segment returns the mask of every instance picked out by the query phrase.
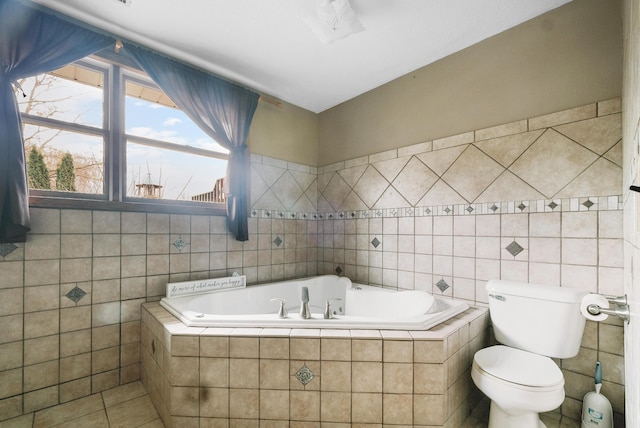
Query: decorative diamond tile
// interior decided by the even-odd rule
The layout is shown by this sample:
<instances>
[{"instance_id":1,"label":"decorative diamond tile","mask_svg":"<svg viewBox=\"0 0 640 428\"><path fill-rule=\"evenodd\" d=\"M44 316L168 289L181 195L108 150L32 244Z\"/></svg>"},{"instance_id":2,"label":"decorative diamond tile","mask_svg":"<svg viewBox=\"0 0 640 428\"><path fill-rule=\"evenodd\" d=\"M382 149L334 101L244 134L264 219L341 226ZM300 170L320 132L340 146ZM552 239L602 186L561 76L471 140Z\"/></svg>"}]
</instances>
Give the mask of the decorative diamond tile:
<instances>
[{"instance_id":1,"label":"decorative diamond tile","mask_svg":"<svg viewBox=\"0 0 640 428\"><path fill-rule=\"evenodd\" d=\"M449 207L446 207L444 210L445 213L448 214L452 211Z\"/></svg>"},{"instance_id":2,"label":"decorative diamond tile","mask_svg":"<svg viewBox=\"0 0 640 428\"><path fill-rule=\"evenodd\" d=\"M518 206L518 210L519 208L521 212L522 211L526 208L526 205L522 203L521 202Z\"/></svg>"},{"instance_id":3,"label":"decorative diamond tile","mask_svg":"<svg viewBox=\"0 0 640 428\"><path fill-rule=\"evenodd\" d=\"M474 208L472 206L468 206L466 209L467 212L470 213L474 211Z\"/></svg>"},{"instance_id":4,"label":"decorative diamond tile","mask_svg":"<svg viewBox=\"0 0 640 428\"><path fill-rule=\"evenodd\" d=\"M335 271L337 275L341 275L341 274L343 271L341 267L339 266L337 266L335 270Z\"/></svg>"},{"instance_id":5,"label":"decorative diamond tile","mask_svg":"<svg viewBox=\"0 0 640 428\"><path fill-rule=\"evenodd\" d=\"M351 188L344 180L339 174L334 174L329 182L325 188L323 189L322 194L326 199L334 210L338 210L348 195L351 190Z\"/></svg>"},{"instance_id":6,"label":"decorative diamond tile","mask_svg":"<svg viewBox=\"0 0 640 428\"><path fill-rule=\"evenodd\" d=\"M505 249L513 256L515 257L519 254L525 249L514 240L513 242L508 245Z\"/></svg>"},{"instance_id":7,"label":"decorative diamond tile","mask_svg":"<svg viewBox=\"0 0 640 428\"><path fill-rule=\"evenodd\" d=\"M573 180L590 165L597 160L598 155L556 131L552 129L548 129L509 167L509 171L513 173L526 183L549 199ZM566 159L571 159L570 163Z\"/></svg>"},{"instance_id":8,"label":"decorative diamond tile","mask_svg":"<svg viewBox=\"0 0 640 428\"><path fill-rule=\"evenodd\" d=\"M423 163L414 157L407 163L405 167L393 181L393 186L408 203L415 206L438 179L438 176Z\"/></svg>"},{"instance_id":9,"label":"decorative diamond tile","mask_svg":"<svg viewBox=\"0 0 640 428\"><path fill-rule=\"evenodd\" d=\"M430 208L427 208L424 210L425 214L430 214L432 212Z\"/></svg>"},{"instance_id":10,"label":"decorative diamond tile","mask_svg":"<svg viewBox=\"0 0 640 428\"><path fill-rule=\"evenodd\" d=\"M389 182L370 164L358 182L353 188L353 190L365 204L367 207L372 208L375 203L389 186Z\"/></svg>"},{"instance_id":11,"label":"decorative diamond tile","mask_svg":"<svg viewBox=\"0 0 640 428\"><path fill-rule=\"evenodd\" d=\"M587 208L587 209L591 208L594 204L595 203L590 200L591 199L587 199L586 201L581 204Z\"/></svg>"},{"instance_id":12,"label":"decorative diamond tile","mask_svg":"<svg viewBox=\"0 0 640 428\"><path fill-rule=\"evenodd\" d=\"M271 189L276 197L281 203L285 210L290 210L294 204L304 193L304 191L296 181L292 174L288 171L285 171L281 176L271 187Z\"/></svg>"},{"instance_id":13,"label":"decorative diamond tile","mask_svg":"<svg viewBox=\"0 0 640 428\"><path fill-rule=\"evenodd\" d=\"M467 201L471 202L477 199L482 193L488 187L502 174L505 168L481 151L472 145L468 145L464 152L459 156L448 170L441 177L443 181L452 188ZM473 179L468 179L472 173Z\"/></svg>"},{"instance_id":14,"label":"decorative diamond tile","mask_svg":"<svg viewBox=\"0 0 640 428\"><path fill-rule=\"evenodd\" d=\"M553 210L554 209L559 205L553 201L551 202L547 205L547 206Z\"/></svg>"},{"instance_id":15,"label":"decorative diamond tile","mask_svg":"<svg viewBox=\"0 0 640 428\"><path fill-rule=\"evenodd\" d=\"M65 295L68 298L76 303L82 299L87 293L83 290L80 288L76 286Z\"/></svg>"},{"instance_id":16,"label":"decorative diamond tile","mask_svg":"<svg viewBox=\"0 0 640 428\"><path fill-rule=\"evenodd\" d=\"M314 375L312 371L305 365L302 366L296 373L295 375L298 380L304 385L308 384L314 377Z\"/></svg>"},{"instance_id":17,"label":"decorative diamond tile","mask_svg":"<svg viewBox=\"0 0 640 428\"><path fill-rule=\"evenodd\" d=\"M258 213L256 210L253 210L251 213L253 217L256 217Z\"/></svg>"},{"instance_id":18,"label":"decorative diamond tile","mask_svg":"<svg viewBox=\"0 0 640 428\"><path fill-rule=\"evenodd\" d=\"M499 208L494 204L489 208L494 212L496 212Z\"/></svg>"},{"instance_id":19,"label":"decorative diamond tile","mask_svg":"<svg viewBox=\"0 0 640 428\"><path fill-rule=\"evenodd\" d=\"M189 243L182 239L184 238L180 237L177 240L172 243L173 246L181 252Z\"/></svg>"},{"instance_id":20,"label":"decorative diamond tile","mask_svg":"<svg viewBox=\"0 0 640 428\"><path fill-rule=\"evenodd\" d=\"M377 248L380 244L381 243L378 239L374 237L374 238L371 242L371 244L375 247L373 248Z\"/></svg>"},{"instance_id":21,"label":"decorative diamond tile","mask_svg":"<svg viewBox=\"0 0 640 428\"><path fill-rule=\"evenodd\" d=\"M440 290L440 291L444 293L449 287L448 283L443 279L442 279L436 283L436 285Z\"/></svg>"},{"instance_id":22,"label":"decorative diamond tile","mask_svg":"<svg viewBox=\"0 0 640 428\"><path fill-rule=\"evenodd\" d=\"M273 242L278 248L282 243L283 242L281 238L278 235L275 240Z\"/></svg>"},{"instance_id":23,"label":"decorative diamond tile","mask_svg":"<svg viewBox=\"0 0 640 428\"><path fill-rule=\"evenodd\" d=\"M5 257L18 248L15 244L11 243L4 243L0 244L0 256Z\"/></svg>"}]
</instances>

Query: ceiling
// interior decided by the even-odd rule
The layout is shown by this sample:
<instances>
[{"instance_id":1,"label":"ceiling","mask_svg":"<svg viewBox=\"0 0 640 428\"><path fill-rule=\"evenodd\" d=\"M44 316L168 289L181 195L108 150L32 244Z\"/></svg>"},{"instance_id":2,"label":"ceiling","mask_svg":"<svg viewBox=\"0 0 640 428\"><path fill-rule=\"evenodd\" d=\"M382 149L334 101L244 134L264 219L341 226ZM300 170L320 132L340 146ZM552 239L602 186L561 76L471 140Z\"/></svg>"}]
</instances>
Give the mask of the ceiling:
<instances>
[{"instance_id":1,"label":"ceiling","mask_svg":"<svg viewBox=\"0 0 640 428\"><path fill-rule=\"evenodd\" d=\"M392 80L571 1L561 0L351 0L351 5L365 30L329 44L323 44L301 18L312 16L321 0L32 0L38 3L137 43L141 44L219 75L249 88L317 113L321 112Z\"/></svg>"}]
</instances>

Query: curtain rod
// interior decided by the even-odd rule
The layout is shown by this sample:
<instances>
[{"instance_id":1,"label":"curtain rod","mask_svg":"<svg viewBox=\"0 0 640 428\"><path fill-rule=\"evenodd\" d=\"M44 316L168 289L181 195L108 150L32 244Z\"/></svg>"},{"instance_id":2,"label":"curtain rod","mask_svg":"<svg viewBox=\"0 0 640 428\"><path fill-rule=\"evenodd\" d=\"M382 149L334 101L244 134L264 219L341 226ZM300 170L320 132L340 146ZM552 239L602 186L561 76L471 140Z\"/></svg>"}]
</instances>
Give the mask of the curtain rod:
<instances>
[{"instance_id":1,"label":"curtain rod","mask_svg":"<svg viewBox=\"0 0 640 428\"><path fill-rule=\"evenodd\" d=\"M264 96L265 95L260 95L258 100L275 106L279 108L283 108L283 103L273 98Z\"/></svg>"}]
</instances>

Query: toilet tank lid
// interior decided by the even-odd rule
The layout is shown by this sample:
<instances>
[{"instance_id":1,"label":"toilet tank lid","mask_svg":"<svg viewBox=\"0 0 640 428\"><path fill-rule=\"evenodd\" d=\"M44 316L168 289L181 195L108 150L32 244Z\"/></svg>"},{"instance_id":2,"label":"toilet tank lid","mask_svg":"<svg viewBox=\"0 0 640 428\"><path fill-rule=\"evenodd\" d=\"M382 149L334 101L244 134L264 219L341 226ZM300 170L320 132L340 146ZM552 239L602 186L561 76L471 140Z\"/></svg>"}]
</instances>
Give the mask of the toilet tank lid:
<instances>
[{"instance_id":1,"label":"toilet tank lid","mask_svg":"<svg viewBox=\"0 0 640 428\"><path fill-rule=\"evenodd\" d=\"M553 286L523 282L500 280L489 280L486 285L486 289L489 294L494 294L517 296L525 297L543 300L549 300L561 302L576 303L580 302L584 296L588 294L588 291L574 288Z\"/></svg>"}]
</instances>

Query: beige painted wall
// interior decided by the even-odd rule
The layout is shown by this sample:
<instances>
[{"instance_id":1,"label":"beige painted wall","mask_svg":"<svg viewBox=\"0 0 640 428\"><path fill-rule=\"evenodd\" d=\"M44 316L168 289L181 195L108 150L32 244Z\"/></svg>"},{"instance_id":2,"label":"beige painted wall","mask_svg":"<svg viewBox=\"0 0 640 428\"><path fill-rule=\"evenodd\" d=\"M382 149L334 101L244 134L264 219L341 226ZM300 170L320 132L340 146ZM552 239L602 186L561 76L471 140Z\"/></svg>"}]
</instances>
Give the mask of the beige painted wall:
<instances>
[{"instance_id":1,"label":"beige painted wall","mask_svg":"<svg viewBox=\"0 0 640 428\"><path fill-rule=\"evenodd\" d=\"M319 114L318 149L318 166L483 128L620 96L622 89L622 23L621 0L576 0L566 5L391 82Z\"/></svg>"},{"instance_id":2,"label":"beige painted wall","mask_svg":"<svg viewBox=\"0 0 640 428\"><path fill-rule=\"evenodd\" d=\"M253 119L248 142L251 153L275 158L311 166L317 166L318 115L309 111L284 102L280 107L264 101L260 101Z\"/></svg>"}]
</instances>

